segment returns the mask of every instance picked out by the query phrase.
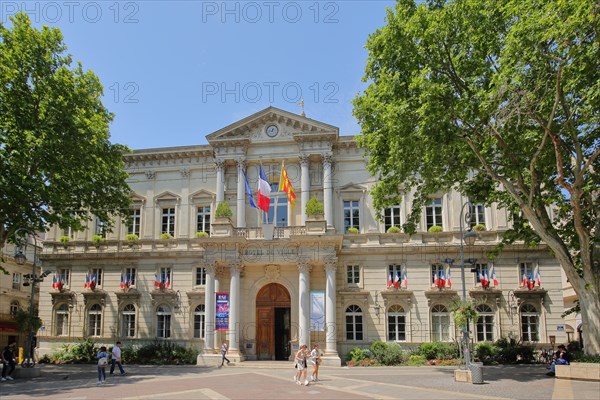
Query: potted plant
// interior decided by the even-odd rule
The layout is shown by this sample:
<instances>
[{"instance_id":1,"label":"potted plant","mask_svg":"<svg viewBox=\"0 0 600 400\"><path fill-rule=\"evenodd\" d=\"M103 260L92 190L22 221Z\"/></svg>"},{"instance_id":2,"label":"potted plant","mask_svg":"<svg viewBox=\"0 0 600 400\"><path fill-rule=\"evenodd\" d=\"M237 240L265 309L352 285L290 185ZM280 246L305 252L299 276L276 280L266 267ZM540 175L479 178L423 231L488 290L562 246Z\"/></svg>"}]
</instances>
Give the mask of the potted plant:
<instances>
[{"instance_id":1,"label":"potted plant","mask_svg":"<svg viewBox=\"0 0 600 400\"><path fill-rule=\"evenodd\" d=\"M173 235L172 235L169 233L163 233L160 235L160 239L163 240L169 240L173 239Z\"/></svg>"},{"instance_id":2,"label":"potted plant","mask_svg":"<svg viewBox=\"0 0 600 400\"><path fill-rule=\"evenodd\" d=\"M307 217L312 218L322 217L324 214L324 207L323 203L319 201L316 197L311 197L313 198L310 198L306 205L305 210Z\"/></svg>"},{"instance_id":3,"label":"potted plant","mask_svg":"<svg viewBox=\"0 0 600 400\"><path fill-rule=\"evenodd\" d=\"M68 245L68 242L72 239L68 236L64 235L60 237L59 240L63 245L64 248L66 249Z\"/></svg>"},{"instance_id":4,"label":"potted plant","mask_svg":"<svg viewBox=\"0 0 600 400\"><path fill-rule=\"evenodd\" d=\"M400 233L401 231L402 230L398 227L396 226L392 226L387 229L387 233Z\"/></svg>"},{"instance_id":5,"label":"potted plant","mask_svg":"<svg viewBox=\"0 0 600 400\"><path fill-rule=\"evenodd\" d=\"M127 234L125 237L126 240L128 245L130 248L134 246L135 242L139 241L139 237L137 234L133 234Z\"/></svg>"},{"instance_id":6,"label":"potted plant","mask_svg":"<svg viewBox=\"0 0 600 400\"><path fill-rule=\"evenodd\" d=\"M472 227L473 232L474 231L479 231L479 232L487 230L484 224L477 224Z\"/></svg>"},{"instance_id":7,"label":"potted plant","mask_svg":"<svg viewBox=\"0 0 600 400\"><path fill-rule=\"evenodd\" d=\"M354 227L351 227L347 228L347 233L350 234L357 234L359 233L359 229Z\"/></svg>"},{"instance_id":8,"label":"potted plant","mask_svg":"<svg viewBox=\"0 0 600 400\"><path fill-rule=\"evenodd\" d=\"M209 237L209 234L207 232L201 231L200 232L196 232L195 235L196 238L200 238Z\"/></svg>"},{"instance_id":9,"label":"potted plant","mask_svg":"<svg viewBox=\"0 0 600 400\"><path fill-rule=\"evenodd\" d=\"M450 304L450 310L453 314L453 318L456 326L459 327L466 327L470 320L477 321L479 315L476 309L476 306L473 302L457 299Z\"/></svg>"},{"instance_id":10,"label":"potted plant","mask_svg":"<svg viewBox=\"0 0 600 400\"><path fill-rule=\"evenodd\" d=\"M99 235L93 235L91 239L92 242L97 248L105 244L106 244L106 240L103 236Z\"/></svg>"},{"instance_id":11,"label":"potted plant","mask_svg":"<svg viewBox=\"0 0 600 400\"><path fill-rule=\"evenodd\" d=\"M224 201L224 202L219 203L215 212L215 218L231 218L232 216L232 212L228 202Z\"/></svg>"},{"instance_id":12,"label":"potted plant","mask_svg":"<svg viewBox=\"0 0 600 400\"><path fill-rule=\"evenodd\" d=\"M444 230L443 229L441 226L433 225L435 226L431 226L428 230L429 233L440 233Z\"/></svg>"}]
</instances>

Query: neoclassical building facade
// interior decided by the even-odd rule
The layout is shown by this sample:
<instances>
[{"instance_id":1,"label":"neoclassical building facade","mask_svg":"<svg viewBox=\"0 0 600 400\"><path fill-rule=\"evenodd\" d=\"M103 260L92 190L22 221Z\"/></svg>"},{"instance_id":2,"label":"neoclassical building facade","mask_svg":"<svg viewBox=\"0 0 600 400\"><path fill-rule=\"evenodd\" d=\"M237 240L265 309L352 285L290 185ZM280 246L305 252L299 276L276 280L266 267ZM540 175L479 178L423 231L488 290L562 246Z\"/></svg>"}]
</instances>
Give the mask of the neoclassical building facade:
<instances>
[{"instance_id":1,"label":"neoclassical building facade","mask_svg":"<svg viewBox=\"0 0 600 400\"><path fill-rule=\"evenodd\" d=\"M384 221L377 221L368 189L377 181L367 172L365 160L353 137L341 136L336 127L270 106L207 136L208 145L137 150L125 156L133 202L129 224L121 220L108 232L103 221L93 220L85 232L71 232L52 227L47 234L43 254L44 269L52 269L63 287L52 287L52 279L46 279L40 290L40 315L44 324L38 335L41 354L48 353L55 345L89 337L104 344L120 340L128 345L155 340L169 340L199 349L198 364L213 365L222 341L227 341L233 360L286 360L298 345L320 343L326 364L337 365L353 347L366 347L374 340L395 341L410 349L425 341L454 341L460 336L448 310L455 296L462 296L461 263L461 226L465 231L478 224L484 226L473 245L464 244L466 297L476 299L481 317L470 326L472 342L495 340L509 334L542 347L566 340L560 267L543 245L536 249L514 244L494 260L485 258L511 223L507 210L468 203L458 192L438 193L424 210L417 234L387 233L388 228L404 224L411 200L410 194L397 206L384 210ZM255 200L260 164L272 189L268 216L249 205L246 180ZM286 194L278 190L283 161L297 197L295 208L290 205ZM304 213L305 205L314 196L324 204L324 216L309 219ZM232 211L231 219L215 218L216 205L227 201ZM461 225L460 217L467 210L472 220ZM429 233L430 226L440 226L443 232ZM84 284L95 276L95 287ZM91 241L94 235L102 236L104 240Z\"/></svg>"}]
</instances>

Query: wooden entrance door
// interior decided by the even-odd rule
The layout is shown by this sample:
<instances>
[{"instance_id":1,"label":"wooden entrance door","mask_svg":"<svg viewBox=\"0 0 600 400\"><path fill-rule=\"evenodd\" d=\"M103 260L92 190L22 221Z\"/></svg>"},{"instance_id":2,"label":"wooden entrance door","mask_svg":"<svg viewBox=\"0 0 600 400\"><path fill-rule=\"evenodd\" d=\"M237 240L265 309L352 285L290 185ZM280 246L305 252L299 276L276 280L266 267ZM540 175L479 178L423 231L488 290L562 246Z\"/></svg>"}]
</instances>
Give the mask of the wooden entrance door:
<instances>
[{"instance_id":1,"label":"wooden entrance door","mask_svg":"<svg viewBox=\"0 0 600 400\"><path fill-rule=\"evenodd\" d=\"M290 330L289 323L290 296L288 291L281 285L274 282L263 287L257 295L256 302L256 310L257 332L256 338L257 360L274 360L278 358L284 359L280 351L276 352L276 348L279 350L283 343L289 341L289 334ZM287 308L287 312L275 311Z\"/></svg>"}]
</instances>

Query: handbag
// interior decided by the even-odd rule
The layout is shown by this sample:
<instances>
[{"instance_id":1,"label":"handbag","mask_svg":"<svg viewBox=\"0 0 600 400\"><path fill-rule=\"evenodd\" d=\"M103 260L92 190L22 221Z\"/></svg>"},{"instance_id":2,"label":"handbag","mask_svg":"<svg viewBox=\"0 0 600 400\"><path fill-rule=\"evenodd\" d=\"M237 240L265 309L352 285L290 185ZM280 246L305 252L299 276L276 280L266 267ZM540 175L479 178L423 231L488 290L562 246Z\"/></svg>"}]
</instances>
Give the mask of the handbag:
<instances>
[{"instance_id":1,"label":"handbag","mask_svg":"<svg viewBox=\"0 0 600 400\"><path fill-rule=\"evenodd\" d=\"M108 361L107 357L102 357L98 359L98 366L102 367L106 367L108 365Z\"/></svg>"}]
</instances>

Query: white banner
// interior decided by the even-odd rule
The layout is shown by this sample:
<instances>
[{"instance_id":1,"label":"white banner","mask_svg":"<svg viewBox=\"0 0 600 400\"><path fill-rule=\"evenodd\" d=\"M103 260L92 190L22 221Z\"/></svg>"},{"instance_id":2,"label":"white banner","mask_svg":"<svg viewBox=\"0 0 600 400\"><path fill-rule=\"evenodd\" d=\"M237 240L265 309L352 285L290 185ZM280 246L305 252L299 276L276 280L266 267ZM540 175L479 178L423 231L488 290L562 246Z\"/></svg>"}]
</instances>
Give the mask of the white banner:
<instances>
[{"instance_id":1,"label":"white banner","mask_svg":"<svg viewBox=\"0 0 600 400\"><path fill-rule=\"evenodd\" d=\"M324 313L325 309L324 301L325 293L322 291L310 291L310 331L324 331L325 323L325 317Z\"/></svg>"}]
</instances>

